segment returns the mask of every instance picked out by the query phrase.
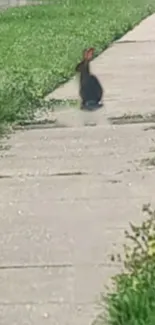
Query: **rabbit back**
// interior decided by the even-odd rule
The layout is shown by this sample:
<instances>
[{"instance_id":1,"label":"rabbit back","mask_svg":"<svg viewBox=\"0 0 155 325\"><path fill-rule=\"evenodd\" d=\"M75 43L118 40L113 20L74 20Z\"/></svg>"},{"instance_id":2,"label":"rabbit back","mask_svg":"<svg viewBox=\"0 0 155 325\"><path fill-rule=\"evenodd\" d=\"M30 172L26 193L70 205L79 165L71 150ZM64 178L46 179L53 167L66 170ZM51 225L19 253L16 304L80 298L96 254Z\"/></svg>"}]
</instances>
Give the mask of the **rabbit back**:
<instances>
[{"instance_id":1,"label":"rabbit back","mask_svg":"<svg viewBox=\"0 0 155 325\"><path fill-rule=\"evenodd\" d=\"M82 80L80 86L80 96L82 100L83 103L89 102L91 101L95 103L99 103L100 102L103 95L103 90L102 86L101 86L99 81L96 76L92 75L88 75L86 79Z\"/></svg>"}]
</instances>

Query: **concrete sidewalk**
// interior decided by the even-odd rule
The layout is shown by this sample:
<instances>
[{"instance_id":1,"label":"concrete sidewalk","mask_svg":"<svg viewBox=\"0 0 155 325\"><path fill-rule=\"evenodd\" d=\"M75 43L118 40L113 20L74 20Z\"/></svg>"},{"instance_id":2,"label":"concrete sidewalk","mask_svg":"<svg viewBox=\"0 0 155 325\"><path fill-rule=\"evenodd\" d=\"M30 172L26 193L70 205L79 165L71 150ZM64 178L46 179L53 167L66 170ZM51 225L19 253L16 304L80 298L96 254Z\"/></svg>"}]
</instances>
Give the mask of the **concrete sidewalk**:
<instances>
[{"instance_id":1,"label":"concrete sidewalk","mask_svg":"<svg viewBox=\"0 0 155 325\"><path fill-rule=\"evenodd\" d=\"M111 125L108 121L108 117L131 113L138 114L149 113L154 110L155 103L154 80L155 56L155 15L147 19L121 40L113 45L93 62L93 69L99 76L104 85L106 92L106 113L103 109L97 114L97 127L84 127L82 113L71 108L54 114L57 118L67 124L65 128L25 130L16 132L11 138L3 143L4 147L0 154L0 245L1 249L0 260L0 325L86 325L91 323L99 312L96 303L100 296L100 292L105 290L104 285L110 283L110 277L120 270L120 265L111 262L110 254L121 251L124 240L124 231L128 226L128 221L140 222L143 217L141 212L142 204L150 202L155 205L154 184L155 171L153 167L149 167L142 163L143 159L155 156L149 149L154 149L155 134L153 129L149 128L150 124ZM53 94L54 98L73 98L77 96L75 84L70 82ZM86 118L91 117L88 113Z\"/></svg>"}]
</instances>

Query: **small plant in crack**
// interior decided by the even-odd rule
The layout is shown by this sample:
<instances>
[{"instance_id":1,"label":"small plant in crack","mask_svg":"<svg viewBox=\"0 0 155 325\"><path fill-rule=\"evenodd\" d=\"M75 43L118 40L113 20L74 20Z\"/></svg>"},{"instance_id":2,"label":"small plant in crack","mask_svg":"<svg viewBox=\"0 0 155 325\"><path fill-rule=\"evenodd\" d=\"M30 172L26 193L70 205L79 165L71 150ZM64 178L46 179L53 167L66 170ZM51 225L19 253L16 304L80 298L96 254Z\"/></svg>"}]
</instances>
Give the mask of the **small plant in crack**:
<instances>
[{"instance_id":1,"label":"small plant in crack","mask_svg":"<svg viewBox=\"0 0 155 325\"><path fill-rule=\"evenodd\" d=\"M155 157L150 157L152 158L148 158L142 159L142 165L148 167L155 167Z\"/></svg>"},{"instance_id":2,"label":"small plant in crack","mask_svg":"<svg viewBox=\"0 0 155 325\"><path fill-rule=\"evenodd\" d=\"M155 123L155 114L153 113L148 114L144 115L140 114L125 114L121 116L117 117L109 117L108 119L111 123L112 124L116 125L131 124L149 123Z\"/></svg>"},{"instance_id":3,"label":"small plant in crack","mask_svg":"<svg viewBox=\"0 0 155 325\"><path fill-rule=\"evenodd\" d=\"M67 107L77 107L79 105L79 101L77 100L66 99L66 100L50 99L51 100L46 100L44 101L44 105L42 105L46 108L44 109L48 109L54 111L59 108L62 108L60 109Z\"/></svg>"},{"instance_id":4,"label":"small plant in crack","mask_svg":"<svg viewBox=\"0 0 155 325\"><path fill-rule=\"evenodd\" d=\"M134 225L130 222L130 230L125 232L126 239L129 240L129 244L124 246L124 256L117 256L113 259L115 263L119 259L124 267L122 272L113 277L113 288L106 293L101 295L101 303L104 307L104 312L97 320L96 324L122 325L155 325L155 303L154 299L155 285L155 271L154 273L155 265L155 211L151 208L150 204L143 205L143 213L147 213L147 218L139 225Z\"/></svg>"}]
</instances>

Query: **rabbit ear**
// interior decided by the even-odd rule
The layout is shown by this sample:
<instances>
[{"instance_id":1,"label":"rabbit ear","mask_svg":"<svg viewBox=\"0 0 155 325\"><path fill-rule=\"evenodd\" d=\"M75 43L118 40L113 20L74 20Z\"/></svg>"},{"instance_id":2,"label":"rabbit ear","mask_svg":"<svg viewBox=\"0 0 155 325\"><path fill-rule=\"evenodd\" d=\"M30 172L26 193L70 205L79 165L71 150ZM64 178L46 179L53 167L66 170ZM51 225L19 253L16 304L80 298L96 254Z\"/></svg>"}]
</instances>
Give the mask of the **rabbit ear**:
<instances>
[{"instance_id":1,"label":"rabbit ear","mask_svg":"<svg viewBox=\"0 0 155 325\"><path fill-rule=\"evenodd\" d=\"M89 48L89 49L84 51L84 59L87 60L91 60L93 56L94 52L94 48Z\"/></svg>"}]
</instances>

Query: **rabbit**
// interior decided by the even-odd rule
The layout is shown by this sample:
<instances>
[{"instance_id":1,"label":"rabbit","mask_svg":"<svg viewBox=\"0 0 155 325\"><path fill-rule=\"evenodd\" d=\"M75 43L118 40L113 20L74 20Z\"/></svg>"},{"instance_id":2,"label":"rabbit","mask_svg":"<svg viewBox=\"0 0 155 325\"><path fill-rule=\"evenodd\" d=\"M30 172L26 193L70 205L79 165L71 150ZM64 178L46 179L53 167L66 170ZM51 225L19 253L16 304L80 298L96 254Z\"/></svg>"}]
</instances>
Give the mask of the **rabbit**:
<instances>
[{"instance_id":1,"label":"rabbit","mask_svg":"<svg viewBox=\"0 0 155 325\"><path fill-rule=\"evenodd\" d=\"M103 106L100 104L103 93L103 89L99 81L96 76L90 73L90 60L92 59L94 52L94 48L90 48L88 49L83 51L83 60L76 66L75 71L80 73L80 89L79 93L81 98L81 109L91 109L91 106L96 107Z\"/></svg>"}]
</instances>

